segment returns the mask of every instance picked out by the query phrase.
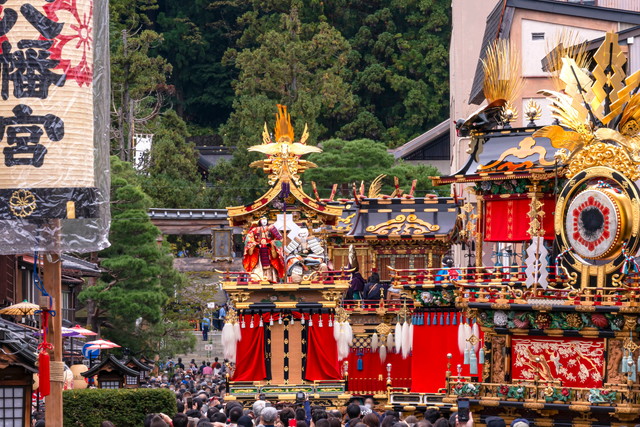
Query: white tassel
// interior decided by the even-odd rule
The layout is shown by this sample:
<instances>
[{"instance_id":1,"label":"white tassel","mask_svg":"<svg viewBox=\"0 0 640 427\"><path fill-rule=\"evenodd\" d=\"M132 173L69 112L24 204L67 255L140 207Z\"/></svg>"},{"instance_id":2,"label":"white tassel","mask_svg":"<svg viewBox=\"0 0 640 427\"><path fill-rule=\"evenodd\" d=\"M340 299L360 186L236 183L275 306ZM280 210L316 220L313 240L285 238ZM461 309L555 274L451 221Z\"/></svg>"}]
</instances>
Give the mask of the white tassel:
<instances>
[{"instance_id":1,"label":"white tassel","mask_svg":"<svg viewBox=\"0 0 640 427\"><path fill-rule=\"evenodd\" d=\"M405 321L402 326L402 346L401 350L403 359L407 358L410 352L410 345L411 347L410 338L411 340L410 333L410 328L408 322Z\"/></svg>"},{"instance_id":2,"label":"white tassel","mask_svg":"<svg viewBox=\"0 0 640 427\"><path fill-rule=\"evenodd\" d=\"M473 350L475 354L479 349L480 343L479 338L480 340L480 333L479 328L477 323L476 321L473 325L472 330L472 335L479 339L477 341L475 345L474 343Z\"/></svg>"},{"instance_id":3,"label":"white tassel","mask_svg":"<svg viewBox=\"0 0 640 427\"><path fill-rule=\"evenodd\" d=\"M374 353L378 348L379 346L379 338L377 332L374 332L371 339L371 348Z\"/></svg>"},{"instance_id":4,"label":"white tassel","mask_svg":"<svg viewBox=\"0 0 640 427\"><path fill-rule=\"evenodd\" d=\"M221 336L221 339L223 347L223 352L224 358L228 359L231 362L235 362L236 356L236 346L237 340L234 331L235 329L233 324L228 323L224 325Z\"/></svg>"},{"instance_id":5,"label":"white tassel","mask_svg":"<svg viewBox=\"0 0 640 427\"><path fill-rule=\"evenodd\" d=\"M387 348L384 344L380 347L379 352L380 361L383 363L385 362L387 355Z\"/></svg>"},{"instance_id":6,"label":"white tassel","mask_svg":"<svg viewBox=\"0 0 640 427\"><path fill-rule=\"evenodd\" d=\"M334 331L334 337L337 343L339 341L339 337L341 325L340 322L336 321L335 321L333 325Z\"/></svg>"},{"instance_id":7,"label":"white tassel","mask_svg":"<svg viewBox=\"0 0 640 427\"><path fill-rule=\"evenodd\" d=\"M471 336L472 332L472 329L470 324L469 323L465 323L464 328L464 332L465 348L467 347L466 344L468 344L469 341L468 341Z\"/></svg>"},{"instance_id":8,"label":"white tassel","mask_svg":"<svg viewBox=\"0 0 640 427\"><path fill-rule=\"evenodd\" d=\"M414 329L414 325L412 322L410 325L410 351L414 350L413 349L413 345Z\"/></svg>"},{"instance_id":9,"label":"white tassel","mask_svg":"<svg viewBox=\"0 0 640 427\"><path fill-rule=\"evenodd\" d=\"M458 328L458 346L460 354L463 354L465 349L465 345L464 328L464 322L460 322Z\"/></svg>"},{"instance_id":10,"label":"white tassel","mask_svg":"<svg viewBox=\"0 0 640 427\"><path fill-rule=\"evenodd\" d=\"M395 327L395 353L400 353L402 348L402 327L400 323L398 322Z\"/></svg>"},{"instance_id":11,"label":"white tassel","mask_svg":"<svg viewBox=\"0 0 640 427\"><path fill-rule=\"evenodd\" d=\"M394 338L393 333L390 332L387 336L386 344L387 350L387 351L391 351L393 349L394 345Z\"/></svg>"},{"instance_id":12,"label":"white tassel","mask_svg":"<svg viewBox=\"0 0 640 427\"><path fill-rule=\"evenodd\" d=\"M352 347L353 345L353 331L351 325L347 322L343 322L343 324L345 328L345 339L348 347Z\"/></svg>"},{"instance_id":13,"label":"white tassel","mask_svg":"<svg viewBox=\"0 0 640 427\"><path fill-rule=\"evenodd\" d=\"M235 336L237 342L241 341L242 337L241 331L240 324L236 322L233 326L234 326L234 330Z\"/></svg>"}]
</instances>

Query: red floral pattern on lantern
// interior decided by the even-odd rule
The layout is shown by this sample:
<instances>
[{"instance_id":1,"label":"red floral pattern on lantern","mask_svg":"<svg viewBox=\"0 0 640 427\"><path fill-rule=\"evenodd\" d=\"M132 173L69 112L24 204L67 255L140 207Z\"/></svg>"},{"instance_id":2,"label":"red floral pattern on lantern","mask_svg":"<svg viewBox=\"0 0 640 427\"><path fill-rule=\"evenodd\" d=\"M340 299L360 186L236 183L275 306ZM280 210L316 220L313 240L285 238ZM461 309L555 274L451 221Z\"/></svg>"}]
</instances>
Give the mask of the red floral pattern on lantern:
<instances>
[{"instance_id":1,"label":"red floral pattern on lantern","mask_svg":"<svg viewBox=\"0 0 640 427\"><path fill-rule=\"evenodd\" d=\"M78 11L77 0L56 0L52 3L48 3L43 7L48 18L57 22L64 22L64 27L60 34L53 40L53 44L50 50L52 59L60 61L56 68L64 70L67 81L75 80L79 86L88 85L93 81L93 65L88 61L87 57L92 45L93 25L93 0L86 1L89 6L88 11ZM68 55L75 50L83 51L81 55Z\"/></svg>"},{"instance_id":2,"label":"red floral pattern on lantern","mask_svg":"<svg viewBox=\"0 0 640 427\"><path fill-rule=\"evenodd\" d=\"M603 314L599 313L595 313L591 315L591 320L594 325L599 328L605 328L609 325L609 321L608 320Z\"/></svg>"}]
</instances>

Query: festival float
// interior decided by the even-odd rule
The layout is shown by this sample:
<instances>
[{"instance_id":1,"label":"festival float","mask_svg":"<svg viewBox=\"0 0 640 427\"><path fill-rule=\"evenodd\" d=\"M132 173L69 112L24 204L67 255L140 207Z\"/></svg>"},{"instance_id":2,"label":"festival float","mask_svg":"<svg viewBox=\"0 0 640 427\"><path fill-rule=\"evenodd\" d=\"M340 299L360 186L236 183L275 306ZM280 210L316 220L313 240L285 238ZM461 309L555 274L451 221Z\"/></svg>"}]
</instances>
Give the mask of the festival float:
<instances>
[{"instance_id":1,"label":"festival float","mask_svg":"<svg viewBox=\"0 0 640 427\"><path fill-rule=\"evenodd\" d=\"M523 110L529 124L518 129L510 126L519 114L514 106L520 83L518 61L504 41L492 45L484 61L484 90L488 105L455 125L460 136L470 137L469 160L451 176L433 177L435 185L452 184L453 196L415 195L415 183L407 193L397 185L391 195L380 194L383 175L366 187L354 185L351 198L335 200L335 187L329 199L306 195L301 187L300 173L315 165L299 157L320 149L306 145L307 131L297 143L285 108L280 108L273 142L265 126L263 144L250 148L269 157L253 164L268 173L270 190L253 204L228 209L230 225L246 228L244 272L223 272L223 286L235 308L223 334L226 356L236 364L229 381L229 393L248 402L260 393L280 400L295 399L296 391L308 392L314 401L336 407L358 397L371 396L388 408L410 413L436 406L446 412L455 409L459 397L469 399L477 421L498 414L509 422L522 416L540 425L623 425L640 422L639 267L635 259L640 243L640 195L636 182L640 177L640 93L640 72L625 75L626 60L615 35L608 33L589 70L572 49L557 49L550 62L557 89L545 91L555 123L537 127L542 108L531 100ZM354 285L376 271L385 289L372 299L353 294Z\"/></svg>"},{"instance_id":2,"label":"festival float","mask_svg":"<svg viewBox=\"0 0 640 427\"><path fill-rule=\"evenodd\" d=\"M480 328L470 335L461 334L460 348L466 361L461 365L454 364L448 374L444 401L454 405L459 397L469 399L477 420L490 415L501 415L508 423L521 416L540 425L628 425L640 422L639 354L638 251L640 224L640 202L637 184L639 155L640 71L627 75L624 70L626 59L615 34L608 33L587 70L586 55L570 55L571 49L558 49L550 56L557 89L542 92L549 100L554 123L544 127L534 126L542 109L531 101L524 110L530 124L522 128L510 128L517 113L511 102L518 85L519 65L506 44L498 43L491 47L484 61L484 91L489 104L468 119L457 121L458 132L471 138L469 161L452 176L434 178L435 184L465 184L467 192L460 217L464 222L460 236L474 265L456 268L455 289L457 309ZM436 283L430 280L413 285L411 277L435 275L433 269L397 271L393 283L416 300ZM420 394L391 393L391 402L419 403ZM465 366L476 363L482 367L470 375L463 372Z\"/></svg>"},{"instance_id":3,"label":"festival float","mask_svg":"<svg viewBox=\"0 0 640 427\"><path fill-rule=\"evenodd\" d=\"M348 199L335 199L336 186L329 199L322 199L312 184L314 196L307 195L302 188L300 175L315 164L301 158L305 154L321 151L318 147L307 145L308 134L306 128L297 142L286 107L279 106L273 139L265 125L262 144L248 148L266 155L266 159L251 164L267 173L270 187L262 197L248 205L228 208L229 225L244 228L243 272L221 272L223 289L228 293L231 307L222 335L225 358L231 362L228 389L229 397L251 403L259 393L276 400L295 400L298 392L308 393L314 402L333 407L343 405L354 397L373 396L381 403L386 403L392 385L407 391L412 390L414 363L420 371L442 366L441 375L423 375L421 390L434 393L445 389L446 352L435 352L426 345L413 346L413 336L434 340L447 329L447 336L455 335L461 318L454 306L453 285L443 283L432 301L419 303L390 287L395 272L404 269L428 269L440 266L443 255L448 252L460 225L458 204L453 197L415 196L415 184L405 193L397 184L392 194L381 194L383 176L378 177L365 192L364 182ZM348 292L350 284L358 282L363 286L367 275L379 271L381 284L374 299L362 299L362 291ZM426 356L432 358L435 365L425 366ZM440 392L433 403L442 405Z\"/></svg>"}]
</instances>

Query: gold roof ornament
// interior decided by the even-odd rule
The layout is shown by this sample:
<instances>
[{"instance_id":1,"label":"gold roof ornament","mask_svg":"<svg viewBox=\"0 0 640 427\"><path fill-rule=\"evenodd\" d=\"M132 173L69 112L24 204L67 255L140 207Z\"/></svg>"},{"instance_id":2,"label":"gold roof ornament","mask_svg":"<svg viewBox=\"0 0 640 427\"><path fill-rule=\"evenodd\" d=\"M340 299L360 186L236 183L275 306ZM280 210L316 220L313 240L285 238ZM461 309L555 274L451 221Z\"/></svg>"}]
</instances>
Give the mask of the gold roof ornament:
<instances>
[{"instance_id":1,"label":"gold roof ornament","mask_svg":"<svg viewBox=\"0 0 640 427\"><path fill-rule=\"evenodd\" d=\"M319 147L307 145L309 134L306 124L299 142L295 141L294 129L286 106L278 104L273 139L270 134L266 122L262 134L262 144L255 145L248 148L249 152L259 152L266 155L268 159L256 161L250 164L251 167L260 167L268 176L268 183L271 187L265 194L249 205L232 207L227 207L230 226L244 226L272 211L270 204L279 197L286 197L287 203L294 203L298 209L304 211L307 217L316 218L321 222L328 225L335 225L342 214L343 210L342 206L329 205L321 201L316 200L304 192L301 186L300 174L309 168L318 167L312 162L300 158L306 154L323 152Z\"/></svg>"},{"instance_id":2,"label":"gold roof ornament","mask_svg":"<svg viewBox=\"0 0 640 427\"><path fill-rule=\"evenodd\" d=\"M550 139L552 146L559 149L555 156L558 161L568 166L566 176L570 178L585 168L596 166L611 166L635 180L640 179L640 172L637 165L640 161L640 94L632 94L640 82L640 70L627 77L623 70L626 59L618 44L618 34L608 32L604 41L594 56L595 64L591 76L577 64L574 59L567 57L562 58L562 68L558 76L564 85L563 92L555 91L540 91L553 101L550 107L553 117L559 121L560 125L547 126L535 132L533 137L546 137Z\"/></svg>"},{"instance_id":3,"label":"gold roof ornament","mask_svg":"<svg viewBox=\"0 0 640 427\"><path fill-rule=\"evenodd\" d=\"M263 133L263 144L252 146L247 149L251 152L260 152L267 155L269 159L251 163L251 167L261 167L269 176L269 184L273 185L278 179L292 180L297 185L301 185L300 174L309 168L318 167L313 163L299 158L306 154L323 152L319 147L306 145L308 137L308 127L306 123L300 142L294 142L294 131L289 113L286 106L278 104L278 113L276 114L275 141L272 140L265 122Z\"/></svg>"}]
</instances>

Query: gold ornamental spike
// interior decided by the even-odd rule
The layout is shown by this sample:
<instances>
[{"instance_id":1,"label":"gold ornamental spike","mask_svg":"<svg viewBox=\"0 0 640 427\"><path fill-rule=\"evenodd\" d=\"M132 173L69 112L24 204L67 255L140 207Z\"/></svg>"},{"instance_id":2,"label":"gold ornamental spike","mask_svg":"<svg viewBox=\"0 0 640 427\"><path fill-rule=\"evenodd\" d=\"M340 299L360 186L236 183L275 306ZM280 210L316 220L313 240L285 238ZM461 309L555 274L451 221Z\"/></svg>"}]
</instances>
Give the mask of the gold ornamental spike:
<instances>
[{"instance_id":1,"label":"gold ornamental spike","mask_svg":"<svg viewBox=\"0 0 640 427\"><path fill-rule=\"evenodd\" d=\"M596 65L592 72L595 81L592 87L592 90L595 96L591 103L591 107L594 113L602 111L605 105L611 106L615 106L615 111L612 111L602 118L602 121L605 125L621 112L622 105L616 102L618 99L618 94L623 88L623 82L626 76L622 68L627 60L618 43L618 35L612 32L607 32L603 43L594 55Z\"/></svg>"},{"instance_id":2,"label":"gold ornamental spike","mask_svg":"<svg viewBox=\"0 0 640 427\"><path fill-rule=\"evenodd\" d=\"M276 113L275 138L276 142L294 142L294 130L291 121L290 116L287 111L287 107L281 104L277 104L278 109L278 113Z\"/></svg>"}]
</instances>

